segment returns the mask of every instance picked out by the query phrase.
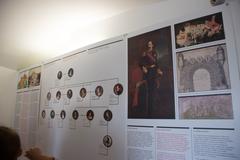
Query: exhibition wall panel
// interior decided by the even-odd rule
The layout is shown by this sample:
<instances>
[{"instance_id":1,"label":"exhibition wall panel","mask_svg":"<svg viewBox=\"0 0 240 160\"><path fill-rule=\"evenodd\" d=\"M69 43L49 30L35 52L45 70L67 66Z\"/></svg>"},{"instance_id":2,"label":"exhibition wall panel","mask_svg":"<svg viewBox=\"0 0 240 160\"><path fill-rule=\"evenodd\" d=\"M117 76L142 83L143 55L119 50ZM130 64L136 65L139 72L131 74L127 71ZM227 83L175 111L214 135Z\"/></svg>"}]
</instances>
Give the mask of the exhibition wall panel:
<instances>
[{"instance_id":1,"label":"exhibition wall panel","mask_svg":"<svg viewBox=\"0 0 240 160\"><path fill-rule=\"evenodd\" d=\"M240 156L238 152L240 148L240 120L239 116L240 108L239 92L240 88L238 66L237 47L234 35L232 11L232 2L214 7L207 7L196 10L192 9L190 14L177 15L178 9L175 13L170 12L161 23L156 24L156 19L138 26L139 30L94 44L85 47L43 63L42 67L41 90L37 140L37 144L45 153L53 156L60 160L74 160L78 159L89 160L118 160L122 159L135 160L143 159L150 160L164 160L168 159L191 160L203 159L208 160L238 160ZM173 8L180 2L168 1L162 4ZM137 21L129 30L136 28ZM204 6L205 2L197 2ZM142 12L137 17L141 19ZM193 1L189 4L193 7ZM148 11L149 7L144 11Z\"/></svg>"},{"instance_id":2,"label":"exhibition wall panel","mask_svg":"<svg viewBox=\"0 0 240 160\"><path fill-rule=\"evenodd\" d=\"M128 35L128 118L127 122L128 126L128 159L137 160L141 157L152 160L179 159L197 160L202 159L210 160L229 159L235 160L239 159L240 140L238 136L240 132L239 115L239 83L236 46L234 40L234 34L232 26L231 9L227 6L220 6L213 9L200 12L193 13L187 16L139 30ZM226 146L231 147L229 151ZM142 139L147 140L142 143Z\"/></svg>"},{"instance_id":3,"label":"exhibition wall panel","mask_svg":"<svg viewBox=\"0 0 240 160\"><path fill-rule=\"evenodd\" d=\"M87 47L85 51L77 51L73 55L64 56L54 61L43 64L43 69L40 112L39 123L39 144L48 154L53 155L59 159L76 159L76 157L81 157L81 159L104 159L122 159L125 154L125 133L126 123L124 119L126 119L126 69L125 42L122 37L119 37Z\"/></svg>"}]
</instances>

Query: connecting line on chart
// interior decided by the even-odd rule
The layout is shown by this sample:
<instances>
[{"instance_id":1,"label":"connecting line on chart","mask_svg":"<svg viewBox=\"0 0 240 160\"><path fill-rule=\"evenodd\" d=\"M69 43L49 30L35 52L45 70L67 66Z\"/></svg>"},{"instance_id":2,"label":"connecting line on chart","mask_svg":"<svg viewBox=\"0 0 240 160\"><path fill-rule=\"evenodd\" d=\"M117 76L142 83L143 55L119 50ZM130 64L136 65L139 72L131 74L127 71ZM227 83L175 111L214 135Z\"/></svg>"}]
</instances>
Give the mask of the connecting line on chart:
<instances>
[{"instance_id":1,"label":"connecting line on chart","mask_svg":"<svg viewBox=\"0 0 240 160\"><path fill-rule=\"evenodd\" d=\"M98 108L109 108L106 106L89 106L83 107L77 106L79 107L74 107L74 109L88 108L93 108L91 109Z\"/></svg>"},{"instance_id":2,"label":"connecting line on chart","mask_svg":"<svg viewBox=\"0 0 240 160\"><path fill-rule=\"evenodd\" d=\"M110 79L97 80L93 81L83 82L75 84L64 85L57 87L50 88L49 90L56 89L57 88L62 89L66 88L77 87L81 86L85 84L86 85L91 85L91 83L102 82L114 80L117 80L117 84L119 82L119 78L108 78Z\"/></svg>"},{"instance_id":3,"label":"connecting line on chart","mask_svg":"<svg viewBox=\"0 0 240 160\"><path fill-rule=\"evenodd\" d=\"M49 107L44 107L42 108L47 110L48 109L52 109L54 108L47 106Z\"/></svg>"}]
</instances>

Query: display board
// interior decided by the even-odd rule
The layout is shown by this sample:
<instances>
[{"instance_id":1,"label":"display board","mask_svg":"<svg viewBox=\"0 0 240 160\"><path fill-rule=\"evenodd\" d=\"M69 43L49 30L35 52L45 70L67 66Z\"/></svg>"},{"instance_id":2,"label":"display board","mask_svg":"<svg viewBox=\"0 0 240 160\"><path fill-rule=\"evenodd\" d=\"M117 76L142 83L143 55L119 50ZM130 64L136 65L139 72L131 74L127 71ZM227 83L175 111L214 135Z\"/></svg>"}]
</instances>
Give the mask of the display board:
<instances>
[{"instance_id":1,"label":"display board","mask_svg":"<svg viewBox=\"0 0 240 160\"><path fill-rule=\"evenodd\" d=\"M24 150L26 150L37 145L37 139L38 119L38 115L40 103L40 88L41 70L41 66L38 65L38 66L25 69L19 72L18 79L17 89L16 94L16 102L14 120L14 127L19 134L20 135L22 148ZM19 159L25 159L23 156Z\"/></svg>"},{"instance_id":2,"label":"display board","mask_svg":"<svg viewBox=\"0 0 240 160\"><path fill-rule=\"evenodd\" d=\"M126 76L127 64L125 50L126 46L122 36L114 39L99 43L77 51L50 62L45 63L43 67L41 93L41 100L38 144L46 153L55 157L60 160L74 160L78 159L87 160L108 160L112 159L117 160L122 160L125 154L126 134L126 123L125 121L127 113L126 108L127 80Z\"/></svg>"},{"instance_id":3,"label":"display board","mask_svg":"<svg viewBox=\"0 0 240 160\"><path fill-rule=\"evenodd\" d=\"M42 150L46 154L53 156L58 160L184 160L240 160L239 152L240 148L240 107L239 91L240 87L236 48L234 40L230 9L226 4L214 8L210 11L204 11L184 16L131 33L88 46L48 61L42 64L40 107L37 131L38 135L30 136ZM31 118L31 115L27 122L18 115L30 113L28 105L37 104L37 100L31 97L39 96L39 90L29 89L30 85L34 87L37 82L28 78L33 72L23 70L20 74L18 85L17 104L22 111L17 110L15 124L21 135L26 135L26 126ZM25 144L24 136L21 137Z\"/></svg>"},{"instance_id":4,"label":"display board","mask_svg":"<svg viewBox=\"0 0 240 160\"><path fill-rule=\"evenodd\" d=\"M128 126L127 132L128 146L128 160L218 160L236 160L240 159L239 151L240 149L240 143L239 94L239 83L236 56L236 52L233 40L233 32L230 12L226 6L217 7L212 10L193 14L161 24L156 25L128 35L128 118L127 122Z\"/></svg>"},{"instance_id":5,"label":"display board","mask_svg":"<svg viewBox=\"0 0 240 160\"><path fill-rule=\"evenodd\" d=\"M14 127L17 131L19 134L21 138L22 148L25 149L36 146L37 133L38 123L38 114L39 106L40 94L40 90L38 89L36 90L27 91L21 92L17 92L16 102L16 106L14 123Z\"/></svg>"}]
</instances>

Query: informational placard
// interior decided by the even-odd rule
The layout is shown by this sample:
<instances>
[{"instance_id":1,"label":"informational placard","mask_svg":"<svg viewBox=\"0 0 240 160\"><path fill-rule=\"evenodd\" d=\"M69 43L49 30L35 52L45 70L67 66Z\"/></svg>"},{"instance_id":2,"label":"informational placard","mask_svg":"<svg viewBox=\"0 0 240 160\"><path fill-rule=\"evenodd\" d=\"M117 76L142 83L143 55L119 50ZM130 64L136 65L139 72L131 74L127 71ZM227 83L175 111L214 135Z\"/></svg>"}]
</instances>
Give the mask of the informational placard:
<instances>
[{"instance_id":1,"label":"informational placard","mask_svg":"<svg viewBox=\"0 0 240 160\"><path fill-rule=\"evenodd\" d=\"M85 50L76 51L76 53L69 55L43 65L41 96L41 104L39 116L39 131L38 144L44 151L60 160L74 160L78 159L87 160L108 160L112 159L117 160L122 160L125 154L126 130L126 98L127 90L126 86L127 82L126 76L127 64L125 51L126 45L122 37L111 40L90 47Z\"/></svg>"},{"instance_id":2,"label":"informational placard","mask_svg":"<svg viewBox=\"0 0 240 160\"><path fill-rule=\"evenodd\" d=\"M38 89L36 90L30 90L22 92L17 92L16 101L15 114L14 123L14 127L19 134L21 139L22 149L25 150L30 148L36 146L37 137L38 121L38 116L40 97L40 90Z\"/></svg>"}]
</instances>

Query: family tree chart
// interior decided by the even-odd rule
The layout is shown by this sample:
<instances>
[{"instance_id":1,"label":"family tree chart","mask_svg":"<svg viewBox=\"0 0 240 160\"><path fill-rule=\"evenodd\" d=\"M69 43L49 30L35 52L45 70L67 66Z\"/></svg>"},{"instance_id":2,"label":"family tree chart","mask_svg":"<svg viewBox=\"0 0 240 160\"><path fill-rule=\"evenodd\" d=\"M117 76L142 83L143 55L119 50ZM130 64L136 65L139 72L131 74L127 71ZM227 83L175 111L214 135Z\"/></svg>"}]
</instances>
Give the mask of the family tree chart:
<instances>
[{"instance_id":1,"label":"family tree chart","mask_svg":"<svg viewBox=\"0 0 240 160\"><path fill-rule=\"evenodd\" d=\"M76 54L69 55L43 65L43 71L41 99L41 104L39 118L39 130L41 134L39 136L39 145L43 147L48 152L54 155L60 159L74 159L74 157L80 157L84 159L97 159L99 160L116 159L120 160L125 153L124 147L125 143L125 124L124 120L126 115L125 99L126 89L126 76L123 70L126 70L124 50L125 42L120 38L106 42L98 46L93 46L85 50L76 52ZM65 150L65 153L60 151Z\"/></svg>"}]
</instances>

